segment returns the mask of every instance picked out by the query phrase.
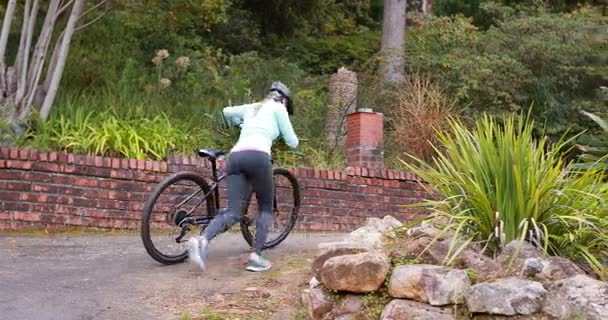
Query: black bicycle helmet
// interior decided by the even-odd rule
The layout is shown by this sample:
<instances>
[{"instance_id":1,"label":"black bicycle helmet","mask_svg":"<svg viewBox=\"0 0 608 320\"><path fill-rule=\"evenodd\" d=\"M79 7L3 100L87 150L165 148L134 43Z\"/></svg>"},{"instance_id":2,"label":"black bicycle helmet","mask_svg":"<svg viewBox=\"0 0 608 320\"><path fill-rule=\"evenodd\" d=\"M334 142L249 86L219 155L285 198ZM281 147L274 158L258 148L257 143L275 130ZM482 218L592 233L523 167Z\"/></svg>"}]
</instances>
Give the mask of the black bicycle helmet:
<instances>
[{"instance_id":1,"label":"black bicycle helmet","mask_svg":"<svg viewBox=\"0 0 608 320\"><path fill-rule=\"evenodd\" d=\"M287 100L286 104L286 108L288 112L289 115L293 115L294 112L293 101L291 97L289 88L281 82L280 81L277 81L273 82L269 90L269 92L276 92L278 93Z\"/></svg>"}]
</instances>

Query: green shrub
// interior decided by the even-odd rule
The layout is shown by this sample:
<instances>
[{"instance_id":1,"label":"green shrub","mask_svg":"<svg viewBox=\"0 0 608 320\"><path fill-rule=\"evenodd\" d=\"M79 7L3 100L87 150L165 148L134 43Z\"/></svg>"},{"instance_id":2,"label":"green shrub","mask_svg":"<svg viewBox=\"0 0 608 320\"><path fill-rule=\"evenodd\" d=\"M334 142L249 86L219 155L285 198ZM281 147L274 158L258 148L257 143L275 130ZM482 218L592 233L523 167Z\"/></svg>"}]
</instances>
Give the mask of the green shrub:
<instances>
[{"instance_id":1,"label":"green shrub","mask_svg":"<svg viewBox=\"0 0 608 320\"><path fill-rule=\"evenodd\" d=\"M325 85L316 78L302 78L303 74L296 66L281 62L264 60L253 53L233 57L231 67L221 68L222 75L217 74L215 86L202 93L198 101L177 101L176 96L166 96L169 90L183 90L179 81L190 81L177 78L166 88L158 88L146 93L130 96L118 86L84 94L66 94L59 96L48 123L37 122L22 144L39 149L56 149L79 153L118 155L128 157L163 158L170 154L181 153L190 154L195 148L204 147L229 149L237 140L239 131L227 125L221 114L221 108L226 105L256 101L262 99L269 84L276 76L290 84L293 91L296 104L296 113L291 120L299 137L304 140L315 137L323 128L326 96ZM325 157L326 153L322 149L321 140L313 139L302 143L300 150L310 149L310 155L302 156L301 151L295 152L277 149L275 155L278 164L289 166L311 166L323 157L322 165L327 168L342 168L343 160L338 154ZM141 135L152 138L156 132L168 131L166 137L169 144L167 148L156 147L161 141L143 143L148 150L138 152L122 148L108 147L108 142L98 145L100 140L113 140L118 145L123 141L137 149L136 144ZM132 134L127 138L100 138L104 129L124 137L128 127L140 134ZM170 57L163 62L163 77L177 71L174 65L175 58ZM213 58L209 58L210 69L216 68ZM98 135L83 139L88 135L93 135L94 127ZM172 132L183 139L171 138ZM90 145L83 142L88 140Z\"/></svg>"},{"instance_id":2,"label":"green shrub","mask_svg":"<svg viewBox=\"0 0 608 320\"><path fill-rule=\"evenodd\" d=\"M581 174L572 170L562 159L564 148L568 141L560 141L556 144L549 144L546 137L535 140L532 134L534 123L523 117L508 116L503 123L489 116L483 116L471 132L460 121L451 121L451 130L439 133L439 143L435 147L438 154L430 163L418 159L415 165L405 164L407 168L413 171L433 186L443 200L426 202L433 210L450 219L446 229L455 231L454 241L477 242L492 254L498 253L504 245L513 240L524 239L553 254L561 255L589 265L601 276L608 276L598 258L608 255L608 185L602 182L600 173L596 170L590 170Z\"/></svg>"},{"instance_id":3,"label":"green shrub","mask_svg":"<svg viewBox=\"0 0 608 320\"><path fill-rule=\"evenodd\" d=\"M537 16L519 16L509 17L495 28L491 28L481 39L483 43L479 50L494 52L502 52L521 63L531 73L524 89L526 97L520 104L525 111L533 102L535 119L546 119L548 133L558 137L569 128L577 131L587 128L578 126L576 122L584 122L578 111L581 99L589 99L595 97L596 77L592 72L595 68L602 66L606 61L592 59L596 54L593 42L589 36L593 29L599 26L603 18L584 12L574 14L551 14L541 13Z\"/></svg>"},{"instance_id":4,"label":"green shrub","mask_svg":"<svg viewBox=\"0 0 608 320\"><path fill-rule=\"evenodd\" d=\"M591 37L592 31L606 22L605 18L584 10L567 14L550 14L541 10L531 15L527 12L504 12L495 19L495 26L486 31L479 31L469 19L459 16L447 18L428 17L415 20L417 27L408 30L408 43L406 47L407 73L421 72L434 75L435 80L457 98L457 103L466 115L475 116L485 112L497 115L520 110L526 112L533 104L534 108L533 118L546 127L546 132L554 140L567 131L576 132L591 128L593 124L577 112L582 106L589 110L588 101L596 99L596 88L606 79L607 71L605 55L601 55L596 41ZM589 111L598 111L607 104L603 102Z\"/></svg>"},{"instance_id":5,"label":"green shrub","mask_svg":"<svg viewBox=\"0 0 608 320\"><path fill-rule=\"evenodd\" d=\"M540 10L556 12L569 11L576 9L579 6L594 1L578 0L553 0L549 1L533 0L470 0L466 1L454 0L435 0L433 3L433 10L436 15L441 16L450 16L460 14L473 18L477 26L489 27L496 16L497 11L521 12L532 13Z\"/></svg>"},{"instance_id":6,"label":"green shrub","mask_svg":"<svg viewBox=\"0 0 608 320\"><path fill-rule=\"evenodd\" d=\"M284 42L283 48L277 47L279 54L300 65L306 70L314 74L330 74L335 72L341 67L349 67L361 64L372 57L380 49L380 32L363 29L362 31L351 34L343 35L335 35L322 37L314 36L299 36Z\"/></svg>"},{"instance_id":7,"label":"green shrub","mask_svg":"<svg viewBox=\"0 0 608 320\"><path fill-rule=\"evenodd\" d=\"M288 85L294 94L298 91L298 85L307 74L293 62L285 59L268 59L261 57L257 52L249 52L240 55L232 56L229 63L229 72L223 84L223 90L230 92L236 88L241 89L227 97L235 103L249 102L253 100L259 100L265 96L270 85L274 81L279 80Z\"/></svg>"},{"instance_id":8,"label":"green shrub","mask_svg":"<svg viewBox=\"0 0 608 320\"><path fill-rule=\"evenodd\" d=\"M244 10L231 7L228 21L215 25L211 30L211 41L214 47L223 48L228 52L234 54L239 54L255 50L259 50L263 48L260 35L260 28L256 23L251 12Z\"/></svg>"},{"instance_id":9,"label":"green shrub","mask_svg":"<svg viewBox=\"0 0 608 320\"><path fill-rule=\"evenodd\" d=\"M460 16L452 18L427 18L421 21L421 25L408 33L410 41L406 49L406 56L408 60L408 73L423 73L433 75L438 84L445 89L457 99L457 103L465 115L475 116L482 112L489 112L495 114L516 111L528 102L526 88L532 74L521 62L502 51L496 51L486 50L482 52L476 49L483 42L480 38L484 35L466 18Z\"/></svg>"},{"instance_id":10,"label":"green shrub","mask_svg":"<svg viewBox=\"0 0 608 320\"><path fill-rule=\"evenodd\" d=\"M191 129L185 130L173 122L169 117L162 113L155 116L149 116L140 109L131 110L130 114L124 118L120 117L112 110L99 113L79 108L68 114L54 117L45 122L38 118L34 118L34 125L21 144L41 149L61 150L78 154L121 157L136 159L150 159L161 160L172 154L190 154L206 140L210 141L209 132L202 128L195 132Z\"/></svg>"}]
</instances>

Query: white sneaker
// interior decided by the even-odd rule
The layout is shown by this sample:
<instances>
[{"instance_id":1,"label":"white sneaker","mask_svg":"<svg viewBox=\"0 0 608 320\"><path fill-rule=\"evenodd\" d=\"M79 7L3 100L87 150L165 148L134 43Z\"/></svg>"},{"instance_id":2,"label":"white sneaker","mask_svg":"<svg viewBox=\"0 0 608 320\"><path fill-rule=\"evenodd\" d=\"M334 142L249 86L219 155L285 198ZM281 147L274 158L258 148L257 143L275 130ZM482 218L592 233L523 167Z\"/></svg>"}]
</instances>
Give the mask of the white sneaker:
<instances>
[{"instance_id":1,"label":"white sneaker","mask_svg":"<svg viewBox=\"0 0 608 320\"><path fill-rule=\"evenodd\" d=\"M261 255L259 255L255 252L252 252L249 257L248 262L248 266L247 264L246 270L256 272L261 272L270 270L272 265L271 265L270 261Z\"/></svg>"},{"instance_id":2,"label":"white sneaker","mask_svg":"<svg viewBox=\"0 0 608 320\"><path fill-rule=\"evenodd\" d=\"M208 244L208 240L203 236L194 236L188 240L188 246L189 260L191 264L197 267L203 271L207 270L206 269L205 262Z\"/></svg>"}]
</instances>

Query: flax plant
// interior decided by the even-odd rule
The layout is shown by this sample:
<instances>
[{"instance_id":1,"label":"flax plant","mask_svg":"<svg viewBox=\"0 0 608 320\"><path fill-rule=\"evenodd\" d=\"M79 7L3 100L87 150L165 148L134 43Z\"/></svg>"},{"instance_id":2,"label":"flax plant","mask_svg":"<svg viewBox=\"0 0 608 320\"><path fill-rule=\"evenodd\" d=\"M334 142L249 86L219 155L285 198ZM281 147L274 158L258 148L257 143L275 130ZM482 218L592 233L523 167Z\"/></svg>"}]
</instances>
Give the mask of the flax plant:
<instances>
[{"instance_id":1,"label":"flax plant","mask_svg":"<svg viewBox=\"0 0 608 320\"><path fill-rule=\"evenodd\" d=\"M449 121L449 130L437 132L439 143L433 146L437 154L430 163L414 157L411 163L403 162L406 167L420 176L431 185L442 200L427 200L418 206L429 206L438 214L448 218L443 231L455 233L447 261L452 261L461 251L464 246L455 244L477 243L490 255L497 255L508 242L515 240L525 240L551 254L564 256L591 267L601 278L608 275L602 261L608 254L608 186L602 182L601 175L596 169L583 172L572 170L569 163L565 163L563 155L570 140L561 139L556 143L550 144L546 137L534 138L532 130L534 123L524 116L510 116L501 121L484 115L470 131L462 122L453 119Z\"/></svg>"}]
</instances>

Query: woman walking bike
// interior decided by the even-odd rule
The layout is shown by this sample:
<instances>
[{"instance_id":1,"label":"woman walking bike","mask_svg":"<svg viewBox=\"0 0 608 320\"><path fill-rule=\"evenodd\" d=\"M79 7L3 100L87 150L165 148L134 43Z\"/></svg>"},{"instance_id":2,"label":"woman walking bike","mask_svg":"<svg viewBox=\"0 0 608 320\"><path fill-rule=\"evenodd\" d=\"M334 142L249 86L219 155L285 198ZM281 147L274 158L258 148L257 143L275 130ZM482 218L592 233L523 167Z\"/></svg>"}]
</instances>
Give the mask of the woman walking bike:
<instances>
[{"instance_id":1,"label":"woman walking bike","mask_svg":"<svg viewBox=\"0 0 608 320\"><path fill-rule=\"evenodd\" d=\"M192 237L188 242L189 261L205 271L205 261L210 241L240 220L242 210L247 202L247 198L251 190L255 193L258 205L258 213L256 221L255 244L255 251L250 254L246 269L250 271L268 271L271 267L271 262L262 254L269 227L272 223L273 197L273 169L271 163L271 148L274 140L281 136L287 145L292 148L296 148L299 142L289 118L293 113L293 102L288 88L282 82L274 82L270 88L264 100L256 103L224 108L223 114L230 124L241 126L241 131L238 141L231 150L227 160L228 202L227 207L220 212L208 225L201 236Z\"/></svg>"}]
</instances>

